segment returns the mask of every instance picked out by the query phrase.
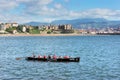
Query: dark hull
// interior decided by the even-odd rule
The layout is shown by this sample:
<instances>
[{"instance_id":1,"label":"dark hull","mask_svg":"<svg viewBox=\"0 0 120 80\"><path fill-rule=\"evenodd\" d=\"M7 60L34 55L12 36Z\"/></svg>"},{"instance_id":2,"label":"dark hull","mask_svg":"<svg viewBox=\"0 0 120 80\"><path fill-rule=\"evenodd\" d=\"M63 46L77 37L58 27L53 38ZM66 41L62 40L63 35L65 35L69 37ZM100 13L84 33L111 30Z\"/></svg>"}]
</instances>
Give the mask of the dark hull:
<instances>
[{"instance_id":1,"label":"dark hull","mask_svg":"<svg viewBox=\"0 0 120 80\"><path fill-rule=\"evenodd\" d=\"M31 61L36 61L49 62L79 62L80 61L80 57L72 58L65 59L63 58L53 59L49 59L39 58L27 57L26 56L26 60Z\"/></svg>"}]
</instances>

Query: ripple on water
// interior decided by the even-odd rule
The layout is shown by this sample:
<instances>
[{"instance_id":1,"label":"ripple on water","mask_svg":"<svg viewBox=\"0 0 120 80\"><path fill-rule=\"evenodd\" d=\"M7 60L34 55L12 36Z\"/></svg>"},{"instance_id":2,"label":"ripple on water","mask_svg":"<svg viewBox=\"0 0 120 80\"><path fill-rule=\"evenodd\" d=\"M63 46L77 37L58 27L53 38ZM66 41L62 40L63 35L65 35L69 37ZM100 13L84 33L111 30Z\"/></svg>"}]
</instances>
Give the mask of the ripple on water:
<instances>
[{"instance_id":1,"label":"ripple on water","mask_svg":"<svg viewBox=\"0 0 120 80\"><path fill-rule=\"evenodd\" d=\"M119 55L120 50L120 46L119 44L120 40L120 36L74 36L64 37L60 36L62 37L0 37L0 80L39 80L37 79L44 80L119 80L120 78L120 53ZM39 54L43 55L45 54L47 55L51 53L53 54L60 55L68 55L76 57L77 56L81 57L81 62L79 63L62 63L42 62L29 62L23 59L19 60L14 59L17 57L21 57L30 56L33 52L37 55Z\"/></svg>"}]
</instances>

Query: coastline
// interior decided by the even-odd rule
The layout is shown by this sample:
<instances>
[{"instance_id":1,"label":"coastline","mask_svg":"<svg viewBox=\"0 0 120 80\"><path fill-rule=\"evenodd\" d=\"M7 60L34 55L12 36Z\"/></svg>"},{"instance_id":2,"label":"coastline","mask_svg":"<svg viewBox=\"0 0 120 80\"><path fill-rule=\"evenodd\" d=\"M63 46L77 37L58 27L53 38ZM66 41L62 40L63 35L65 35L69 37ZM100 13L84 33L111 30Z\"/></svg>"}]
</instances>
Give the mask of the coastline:
<instances>
[{"instance_id":1,"label":"coastline","mask_svg":"<svg viewBox=\"0 0 120 80\"><path fill-rule=\"evenodd\" d=\"M0 36L4 36L2 37L7 36L94 36L96 34L92 35L94 34L78 34L74 33L70 34L26 34L23 33L19 34L0 34Z\"/></svg>"}]
</instances>

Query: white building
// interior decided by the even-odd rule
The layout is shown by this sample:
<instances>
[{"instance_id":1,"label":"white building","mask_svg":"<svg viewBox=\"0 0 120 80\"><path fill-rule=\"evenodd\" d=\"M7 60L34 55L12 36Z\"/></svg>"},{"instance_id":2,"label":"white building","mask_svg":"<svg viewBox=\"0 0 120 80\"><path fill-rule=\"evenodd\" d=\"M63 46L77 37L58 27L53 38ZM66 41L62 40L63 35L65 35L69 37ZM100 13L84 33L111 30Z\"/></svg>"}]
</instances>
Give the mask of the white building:
<instances>
[{"instance_id":1,"label":"white building","mask_svg":"<svg viewBox=\"0 0 120 80\"><path fill-rule=\"evenodd\" d=\"M26 27L23 27L22 30L24 32L26 32Z\"/></svg>"},{"instance_id":2,"label":"white building","mask_svg":"<svg viewBox=\"0 0 120 80\"><path fill-rule=\"evenodd\" d=\"M12 23L13 28L14 27L18 27L18 23Z\"/></svg>"},{"instance_id":3,"label":"white building","mask_svg":"<svg viewBox=\"0 0 120 80\"><path fill-rule=\"evenodd\" d=\"M17 32L17 30L13 30L13 32L11 33L16 34Z\"/></svg>"}]
</instances>

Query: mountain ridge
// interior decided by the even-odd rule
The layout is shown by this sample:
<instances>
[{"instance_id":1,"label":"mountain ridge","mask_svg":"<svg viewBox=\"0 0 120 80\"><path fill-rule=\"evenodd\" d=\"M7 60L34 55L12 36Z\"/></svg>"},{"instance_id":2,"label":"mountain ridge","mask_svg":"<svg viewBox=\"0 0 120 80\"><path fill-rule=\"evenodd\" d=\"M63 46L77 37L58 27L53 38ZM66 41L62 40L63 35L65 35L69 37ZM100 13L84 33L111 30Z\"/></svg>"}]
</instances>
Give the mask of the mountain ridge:
<instances>
[{"instance_id":1,"label":"mountain ridge","mask_svg":"<svg viewBox=\"0 0 120 80\"><path fill-rule=\"evenodd\" d=\"M37 22L33 21L28 23L25 23L25 25L40 26L43 25L47 25L52 24L53 25L66 24L70 24L75 28L86 28L90 27L94 28L98 28L111 27L116 27L120 26L120 21L113 21L115 20L111 21L103 18L82 18L84 19L79 19L65 20L55 20L50 23L42 22Z\"/></svg>"}]
</instances>

